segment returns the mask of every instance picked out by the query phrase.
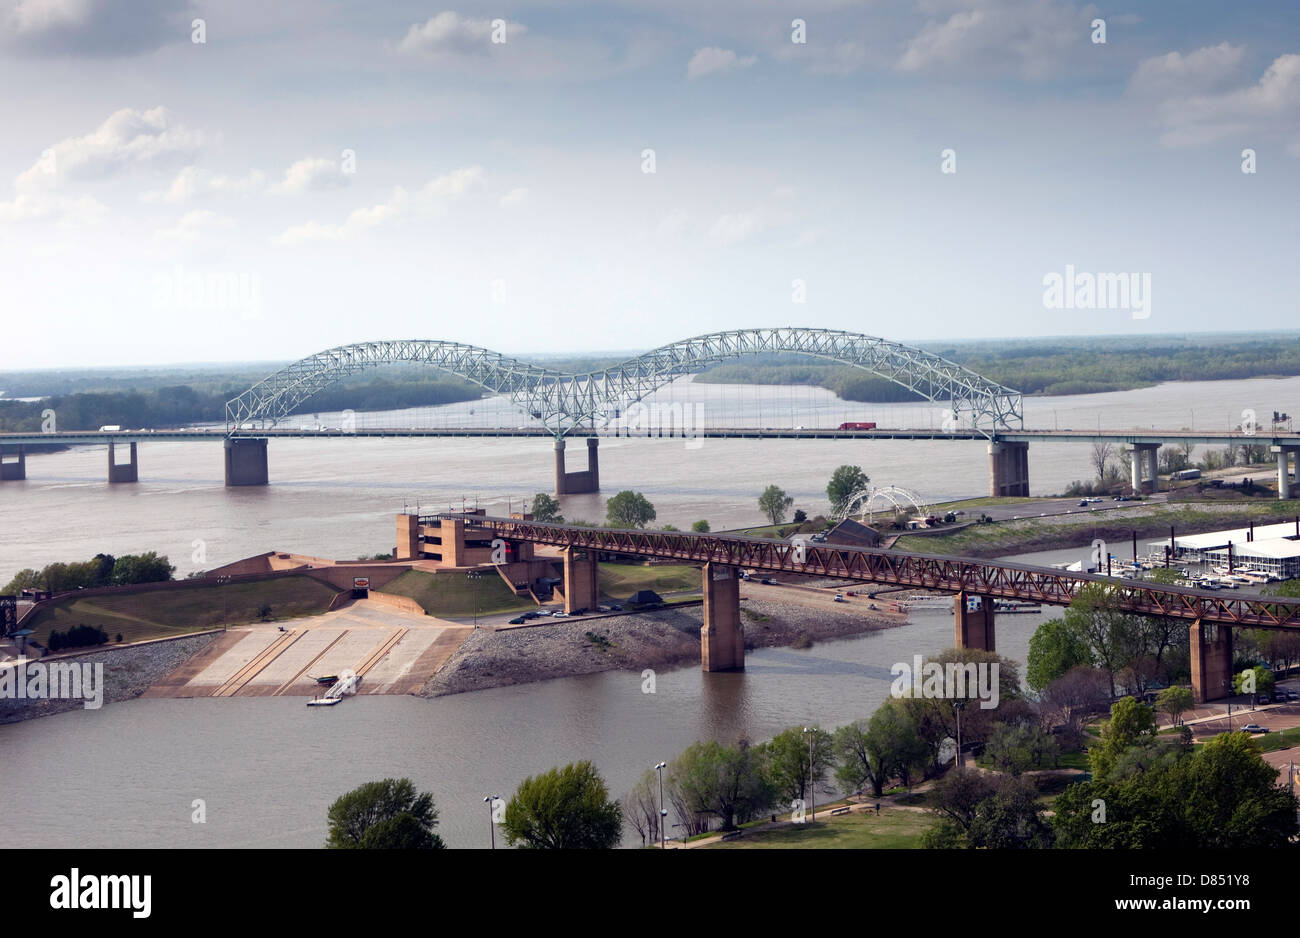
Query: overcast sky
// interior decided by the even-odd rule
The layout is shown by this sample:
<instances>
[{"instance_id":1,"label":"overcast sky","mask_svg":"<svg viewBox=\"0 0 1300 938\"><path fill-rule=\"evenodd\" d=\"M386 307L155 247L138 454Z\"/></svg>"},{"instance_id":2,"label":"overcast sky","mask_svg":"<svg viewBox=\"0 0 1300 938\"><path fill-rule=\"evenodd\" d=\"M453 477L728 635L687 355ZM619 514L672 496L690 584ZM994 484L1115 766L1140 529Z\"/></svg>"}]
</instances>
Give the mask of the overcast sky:
<instances>
[{"instance_id":1,"label":"overcast sky","mask_svg":"<svg viewBox=\"0 0 1300 938\"><path fill-rule=\"evenodd\" d=\"M1108 9L1053 0L786 0L459 4L140 0L0 0L0 369L299 357L335 345L381 338L453 339L512 353L645 349L713 330L782 324L841 328L900 340L1297 327L1300 289L1300 15L1293 1L1136 3ZM1072 271L1150 275L1147 310L1054 308L1044 300L1046 277ZM1242 172L1244 149L1254 150L1255 173Z\"/></svg>"}]
</instances>

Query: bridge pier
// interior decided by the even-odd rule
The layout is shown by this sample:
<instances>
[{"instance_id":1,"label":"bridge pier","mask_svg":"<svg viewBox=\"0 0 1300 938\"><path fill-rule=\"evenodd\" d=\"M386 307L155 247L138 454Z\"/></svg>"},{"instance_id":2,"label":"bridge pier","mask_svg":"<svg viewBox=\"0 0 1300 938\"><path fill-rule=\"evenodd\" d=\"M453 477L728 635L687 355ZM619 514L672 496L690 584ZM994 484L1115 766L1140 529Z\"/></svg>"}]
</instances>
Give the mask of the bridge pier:
<instances>
[{"instance_id":1,"label":"bridge pier","mask_svg":"<svg viewBox=\"0 0 1300 938\"><path fill-rule=\"evenodd\" d=\"M592 552L575 548L565 548L562 553L564 559L563 576L563 588L566 612L572 613L579 609L596 610L599 605L599 585L596 555Z\"/></svg>"},{"instance_id":2,"label":"bridge pier","mask_svg":"<svg viewBox=\"0 0 1300 938\"><path fill-rule=\"evenodd\" d=\"M1131 456L1131 484L1134 494L1155 493L1158 489L1158 460L1157 455L1160 444L1143 444L1139 443L1133 445Z\"/></svg>"},{"instance_id":3,"label":"bridge pier","mask_svg":"<svg viewBox=\"0 0 1300 938\"><path fill-rule=\"evenodd\" d=\"M955 627L954 646L960 648L976 648L991 652L995 650L995 614L993 597L980 595L963 591L954 596L954 615Z\"/></svg>"},{"instance_id":4,"label":"bridge pier","mask_svg":"<svg viewBox=\"0 0 1300 938\"><path fill-rule=\"evenodd\" d=\"M16 449L17 460L13 462L8 462L4 460L5 453L0 448L0 481L25 480L25 450L20 444Z\"/></svg>"},{"instance_id":5,"label":"bridge pier","mask_svg":"<svg viewBox=\"0 0 1300 938\"><path fill-rule=\"evenodd\" d=\"M584 471L566 472L565 455L566 441L562 438L555 440L555 474L556 482L555 491L557 496L595 492L599 492L598 437L588 437L586 441L587 447L587 469Z\"/></svg>"},{"instance_id":6,"label":"bridge pier","mask_svg":"<svg viewBox=\"0 0 1300 938\"><path fill-rule=\"evenodd\" d=\"M115 445L112 441L108 443L108 482L112 484L138 482L138 476L137 444L133 441L129 445L129 462L120 464L115 459Z\"/></svg>"},{"instance_id":7,"label":"bridge pier","mask_svg":"<svg viewBox=\"0 0 1300 938\"><path fill-rule=\"evenodd\" d=\"M1300 448L1289 446L1271 446L1270 450L1277 456L1278 485L1279 499L1286 500L1291 497L1290 488L1290 465L1292 454L1297 454L1297 470L1300 471Z\"/></svg>"},{"instance_id":8,"label":"bridge pier","mask_svg":"<svg viewBox=\"0 0 1300 938\"><path fill-rule=\"evenodd\" d=\"M990 493L992 497L1029 496L1029 474L1027 452L1028 442L1006 442L989 443L991 489Z\"/></svg>"},{"instance_id":9,"label":"bridge pier","mask_svg":"<svg viewBox=\"0 0 1300 938\"><path fill-rule=\"evenodd\" d=\"M1195 702L1199 704L1230 695L1233 670L1233 647L1231 626L1213 623L1204 623L1198 618L1189 628L1192 684Z\"/></svg>"},{"instance_id":10,"label":"bridge pier","mask_svg":"<svg viewBox=\"0 0 1300 938\"><path fill-rule=\"evenodd\" d=\"M701 668L706 672L744 670L744 637L739 604L739 579L734 568L713 563L706 563L703 569L703 624L701 628Z\"/></svg>"},{"instance_id":11,"label":"bridge pier","mask_svg":"<svg viewBox=\"0 0 1300 938\"><path fill-rule=\"evenodd\" d=\"M267 439L233 438L228 437L224 440L225 458L225 483L226 487L257 485L267 485L269 480L267 456Z\"/></svg>"}]
</instances>

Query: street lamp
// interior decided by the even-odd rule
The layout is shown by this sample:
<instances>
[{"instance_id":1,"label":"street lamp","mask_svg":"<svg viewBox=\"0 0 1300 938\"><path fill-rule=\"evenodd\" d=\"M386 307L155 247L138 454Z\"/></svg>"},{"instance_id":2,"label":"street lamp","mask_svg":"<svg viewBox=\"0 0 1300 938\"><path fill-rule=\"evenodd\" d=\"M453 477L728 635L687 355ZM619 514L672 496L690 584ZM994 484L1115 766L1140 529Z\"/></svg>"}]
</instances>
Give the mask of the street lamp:
<instances>
[{"instance_id":1,"label":"street lamp","mask_svg":"<svg viewBox=\"0 0 1300 938\"><path fill-rule=\"evenodd\" d=\"M491 848L495 850L495 832L494 809L494 803L500 796L485 796L484 801L489 807L489 816L491 840Z\"/></svg>"},{"instance_id":2,"label":"street lamp","mask_svg":"<svg viewBox=\"0 0 1300 938\"><path fill-rule=\"evenodd\" d=\"M662 761L654 767L658 772L659 778L661 807L660 812L661 849L666 849L666 822L667 812L664 802L663 779L663 771L667 763Z\"/></svg>"},{"instance_id":3,"label":"street lamp","mask_svg":"<svg viewBox=\"0 0 1300 938\"><path fill-rule=\"evenodd\" d=\"M809 791L811 812L811 820L815 823L815 792L814 765L813 746L814 748L814 733L813 728L808 727L804 727L804 733L808 734L809 740Z\"/></svg>"}]
</instances>

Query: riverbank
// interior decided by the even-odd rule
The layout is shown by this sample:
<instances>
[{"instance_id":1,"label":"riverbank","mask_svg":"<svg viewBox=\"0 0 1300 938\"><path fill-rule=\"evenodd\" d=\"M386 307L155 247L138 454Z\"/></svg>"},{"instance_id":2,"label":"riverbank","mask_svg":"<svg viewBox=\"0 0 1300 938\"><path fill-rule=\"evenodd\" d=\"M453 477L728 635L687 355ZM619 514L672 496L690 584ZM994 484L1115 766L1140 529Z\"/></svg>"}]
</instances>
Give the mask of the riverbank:
<instances>
[{"instance_id":1,"label":"riverbank","mask_svg":"<svg viewBox=\"0 0 1300 938\"><path fill-rule=\"evenodd\" d=\"M83 654L50 656L45 659L29 659L29 666L37 664L102 665L102 704L133 699L205 648L221 633L209 632L176 638L108 648ZM14 699L0 696L0 724L12 723L86 707L83 697L68 699Z\"/></svg>"},{"instance_id":2,"label":"riverbank","mask_svg":"<svg viewBox=\"0 0 1300 938\"><path fill-rule=\"evenodd\" d=\"M638 672L647 669L687 666L700 663L701 605L646 613L555 623L530 628L475 632L425 686L418 696L432 697L490 688L620 669ZM742 603L746 649L777 646L805 647L817 641L851 636L906 624L906 615L879 610L819 610L811 616L807 606L766 598L747 598Z\"/></svg>"},{"instance_id":3,"label":"riverbank","mask_svg":"<svg viewBox=\"0 0 1300 938\"><path fill-rule=\"evenodd\" d=\"M1131 507L1099 509L1083 514L1052 515L970 525L944 535L902 535L894 544L895 548L905 551L987 558L1074 547L1099 539L1118 544L1130 540L1135 532L1139 542L1139 553L1146 553L1146 541L1168 537L1171 525L1179 536L1255 524L1273 524L1290 520L1300 513L1300 503L1294 500L1226 503L1165 503L1136 508ZM1032 504L1025 504L1026 514L1032 511Z\"/></svg>"}]
</instances>

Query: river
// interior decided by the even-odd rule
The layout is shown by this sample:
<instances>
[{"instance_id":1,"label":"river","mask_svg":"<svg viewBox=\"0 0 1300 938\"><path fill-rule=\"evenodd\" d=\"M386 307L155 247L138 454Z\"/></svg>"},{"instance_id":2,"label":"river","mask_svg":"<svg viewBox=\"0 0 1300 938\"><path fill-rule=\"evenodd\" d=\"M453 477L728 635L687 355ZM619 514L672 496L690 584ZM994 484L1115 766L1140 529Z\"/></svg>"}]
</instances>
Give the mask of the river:
<instances>
[{"instance_id":1,"label":"river","mask_svg":"<svg viewBox=\"0 0 1300 938\"><path fill-rule=\"evenodd\" d=\"M701 739L764 739L788 726L814 721L827 729L871 714L889 692L890 666L952 645L951 609L916 610L908 626L807 648L751 651L744 673L705 675L695 666L659 673L655 695L642 694L640 674L612 672L439 698L359 697L322 712L291 698L135 700L0 727L0 789L9 794L0 847L311 847L323 843L328 803L365 780L405 775L436 796L442 834L451 847L488 846L487 794L508 796L527 775L583 757L594 761L617 797L647 768ZM183 443L141 445L139 484L107 486L102 449L30 458L27 481L0 485L0 578L53 561L150 549L169 554L182 573L274 548L349 557L391 548L392 516L406 503L434 509L468 498L495 510L552 486L550 443L541 440L273 441L270 486L260 489L224 489L218 447ZM681 441L602 440L600 473L606 493L635 487L656 503L660 522L686 523L705 517L717 528L756 522L756 495L769 483L780 484L811 512L824 508L824 484L837 464L858 463L879 483L903 484L932 500L985 493L987 462L982 444L957 442L706 441L693 450ZM1029 426L1226 426L1239 422L1242 408L1294 410L1300 378L1174 385L1116 394L1025 401ZM1086 445L1036 444L1030 456L1034 493L1048 493L1088 474ZM887 426L918 423L913 405L817 405L818 391L795 421L869 419ZM1030 635L1049 613L999 617L998 651L1023 663ZM565 499L568 517L599 518L597 496ZM196 798L205 802L206 823L192 822ZM777 389L750 388L756 401Z\"/></svg>"}]
</instances>

